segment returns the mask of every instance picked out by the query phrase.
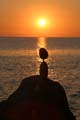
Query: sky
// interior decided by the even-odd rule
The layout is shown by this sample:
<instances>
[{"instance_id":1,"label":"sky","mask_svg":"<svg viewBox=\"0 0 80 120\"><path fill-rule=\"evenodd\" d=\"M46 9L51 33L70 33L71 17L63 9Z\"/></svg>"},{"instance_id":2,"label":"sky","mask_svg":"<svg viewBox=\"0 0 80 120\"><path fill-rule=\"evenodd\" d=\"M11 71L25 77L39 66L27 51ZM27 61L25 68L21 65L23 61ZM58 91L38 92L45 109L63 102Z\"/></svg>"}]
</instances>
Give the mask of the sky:
<instances>
[{"instance_id":1,"label":"sky","mask_svg":"<svg viewBox=\"0 0 80 120\"><path fill-rule=\"evenodd\" d=\"M27 36L25 37L34 36L41 36L46 37L44 36L55 37L80 37L80 0L0 0L0 36ZM37 22L37 21L42 18L43 18L46 20L46 24L44 27L40 27Z\"/></svg>"}]
</instances>

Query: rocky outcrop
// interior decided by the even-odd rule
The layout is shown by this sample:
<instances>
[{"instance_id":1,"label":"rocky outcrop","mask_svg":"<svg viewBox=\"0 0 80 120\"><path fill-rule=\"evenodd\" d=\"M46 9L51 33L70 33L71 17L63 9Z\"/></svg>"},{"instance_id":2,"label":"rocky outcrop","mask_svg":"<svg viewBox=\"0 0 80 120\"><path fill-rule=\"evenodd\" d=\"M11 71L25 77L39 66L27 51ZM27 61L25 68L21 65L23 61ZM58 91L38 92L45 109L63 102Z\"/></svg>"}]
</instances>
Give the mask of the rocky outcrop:
<instances>
[{"instance_id":1,"label":"rocky outcrop","mask_svg":"<svg viewBox=\"0 0 80 120\"><path fill-rule=\"evenodd\" d=\"M61 108L62 103L61 105L62 96L61 94L63 89L61 85L59 83L55 82L54 82L49 79L48 78L43 80L40 76L30 76L32 77L25 78L22 82L19 88L11 95L9 97L5 102L5 106L3 110L2 109L1 117L5 120L6 117L6 120L23 120L24 117L24 119L33 120L44 120L42 119L52 120L51 116L52 117L56 120L65 120L64 117L64 113L62 111L63 108Z\"/></svg>"}]
</instances>

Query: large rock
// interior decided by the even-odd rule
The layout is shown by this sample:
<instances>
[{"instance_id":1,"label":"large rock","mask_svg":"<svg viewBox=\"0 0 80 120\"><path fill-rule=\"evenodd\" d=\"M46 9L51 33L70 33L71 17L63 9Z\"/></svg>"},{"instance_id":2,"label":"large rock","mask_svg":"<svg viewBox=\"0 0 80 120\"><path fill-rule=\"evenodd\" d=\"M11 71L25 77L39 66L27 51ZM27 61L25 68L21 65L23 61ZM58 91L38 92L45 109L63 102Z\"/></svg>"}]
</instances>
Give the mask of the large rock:
<instances>
[{"instance_id":1,"label":"large rock","mask_svg":"<svg viewBox=\"0 0 80 120\"><path fill-rule=\"evenodd\" d=\"M72 113L70 112L67 101L65 93L63 88L58 82L54 82L47 78L48 79L43 79L39 76L30 76L32 77L25 78L22 82L20 86L5 102L5 106L0 112L0 120L75 120Z\"/></svg>"}]
</instances>

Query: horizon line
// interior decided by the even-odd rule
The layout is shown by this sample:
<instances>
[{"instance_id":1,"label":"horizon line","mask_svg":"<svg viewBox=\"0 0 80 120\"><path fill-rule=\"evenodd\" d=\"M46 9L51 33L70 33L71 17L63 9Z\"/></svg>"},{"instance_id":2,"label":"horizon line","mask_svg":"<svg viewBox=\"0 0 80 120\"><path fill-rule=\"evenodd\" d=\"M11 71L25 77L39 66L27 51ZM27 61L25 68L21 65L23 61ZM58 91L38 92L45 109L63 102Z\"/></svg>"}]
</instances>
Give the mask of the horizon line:
<instances>
[{"instance_id":1,"label":"horizon line","mask_svg":"<svg viewBox=\"0 0 80 120\"><path fill-rule=\"evenodd\" d=\"M11 38L42 38L40 37L47 38L80 38L80 36L57 36L59 37L55 36L0 36L0 38L6 38L4 37Z\"/></svg>"}]
</instances>

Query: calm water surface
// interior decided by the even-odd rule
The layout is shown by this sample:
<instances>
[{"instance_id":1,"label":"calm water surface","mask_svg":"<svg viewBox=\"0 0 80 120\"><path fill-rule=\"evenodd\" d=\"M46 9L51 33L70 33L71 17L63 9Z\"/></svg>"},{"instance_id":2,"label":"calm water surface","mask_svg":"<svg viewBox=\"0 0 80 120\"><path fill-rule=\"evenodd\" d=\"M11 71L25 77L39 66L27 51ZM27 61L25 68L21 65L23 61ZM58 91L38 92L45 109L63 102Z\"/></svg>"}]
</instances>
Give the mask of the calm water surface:
<instances>
[{"instance_id":1,"label":"calm water surface","mask_svg":"<svg viewBox=\"0 0 80 120\"><path fill-rule=\"evenodd\" d=\"M80 38L48 38L46 39L42 38L36 39L38 38L0 38L0 101L7 99L10 94L17 89L21 82L23 78L24 78L31 75L39 74L39 68L41 60L40 59L38 55L38 51L40 47L44 47L48 50L49 54L49 58L46 60L48 64L49 70L49 78L53 79L51 80L56 80L60 82L63 86L66 92L70 106L71 109L73 113L77 116L77 120L80 120Z\"/></svg>"}]
</instances>

